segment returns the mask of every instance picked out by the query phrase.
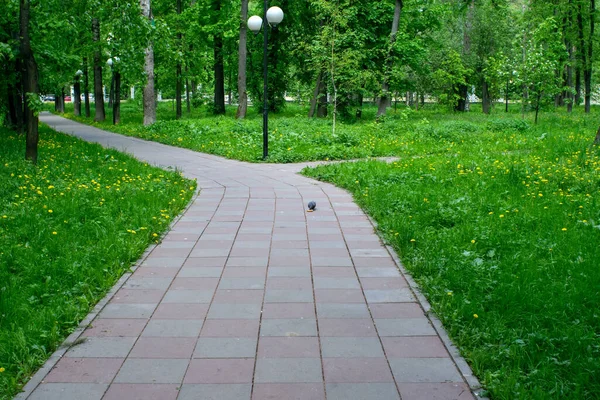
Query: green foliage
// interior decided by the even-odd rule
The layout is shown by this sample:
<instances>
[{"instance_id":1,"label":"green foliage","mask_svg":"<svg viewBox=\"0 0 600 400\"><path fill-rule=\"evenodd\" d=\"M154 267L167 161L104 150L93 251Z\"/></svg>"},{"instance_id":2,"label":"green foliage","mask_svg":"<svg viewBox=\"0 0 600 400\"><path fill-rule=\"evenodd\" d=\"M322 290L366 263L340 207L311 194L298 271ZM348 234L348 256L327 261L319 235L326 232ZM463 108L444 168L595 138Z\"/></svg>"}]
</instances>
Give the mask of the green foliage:
<instances>
[{"instance_id":1,"label":"green foliage","mask_svg":"<svg viewBox=\"0 0 600 400\"><path fill-rule=\"evenodd\" d=\"M152 243L167 229L171 220L189 202L196 184L173 172L167 172L141 163L128 156L40 127L40 157L36 167L22 159L25 138L0 127L0 152L2 160L0 167L0 369L0 399L9 399L78 324L116 281L144 251Z\"/></svg>"},{"instance_id":2,"label":"green foliage","mask_svg":"<svg viewBox=\"0 0 600 400\"><path fill-rule=\"evenodd\" d=\"M454 109L461 98L459 91L459 86L467 84L467 76L473 72L470 69L466 68L459 53L450 49L443 59L439 68L433 74L433 82L439 102L442 104L448 105L450 109Z\"/></svg>"}]
</instances>

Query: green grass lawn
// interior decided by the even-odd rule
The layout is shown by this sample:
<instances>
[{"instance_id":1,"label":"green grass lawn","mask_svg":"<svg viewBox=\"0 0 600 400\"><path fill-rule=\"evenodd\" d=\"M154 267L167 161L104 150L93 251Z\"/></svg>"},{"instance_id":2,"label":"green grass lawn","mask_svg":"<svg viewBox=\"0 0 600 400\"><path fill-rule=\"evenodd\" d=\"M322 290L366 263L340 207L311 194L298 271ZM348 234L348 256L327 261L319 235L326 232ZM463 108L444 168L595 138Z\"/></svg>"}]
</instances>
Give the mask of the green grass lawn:
<instances>
[{"instance_id":1,"label":"green grass lawn","mask_svg":"<svg viewBox=\"0 0 600 400\"><path fill-rule=\"evenodd\" d=\"M96 303L152 242L156 242L175 216L186 206L195 190L195 182L182 178L177 172L167 172L139 162L130 157L94 144L89 144L42 127L40 131L39 162L36 167L24 160L25 138L0 127L0 273L0 399L12 398L19 388L79 323Z\"/></svg>"},{"instance_id":2,"label":"green grass lawn","mask_svg":"<svg viewBox=\"0 0 600 400\"><path fill-rule=\"evenodd\" d=\"M305 170L304 174L342 186L354 194L356 200L378 223L381 234L392 244L425 293L437 313L493 399L597 399L600 392L600 268L600 149L590 147L600 120L597 109L587 116L579 108L570 116L560 109L541 113L539 125L534 125L531 113L522 119L516 105L508 114L497 108L491 116L482 115L474 104L471 113L455 114L430 106L418 111L390 110L383 122L375 122L373 107L366 107L363 121L339 124L333 136L330 120L308 120L305 109L291 104L284 113L271 118L271 155L268 161L281 162L387 156L399 156L399 161L388 164L372 161L331 165ZM225 117L213 117L201 112L176 122L170 104L160 103L158 125L142 128L140 107L129 104L122 110L123 124L114 128L109 122L99 125L122 133L248 161L261 161L261 118L254 110L246 121L235 121L232 108Z\"/></svg>"}]
</instances>

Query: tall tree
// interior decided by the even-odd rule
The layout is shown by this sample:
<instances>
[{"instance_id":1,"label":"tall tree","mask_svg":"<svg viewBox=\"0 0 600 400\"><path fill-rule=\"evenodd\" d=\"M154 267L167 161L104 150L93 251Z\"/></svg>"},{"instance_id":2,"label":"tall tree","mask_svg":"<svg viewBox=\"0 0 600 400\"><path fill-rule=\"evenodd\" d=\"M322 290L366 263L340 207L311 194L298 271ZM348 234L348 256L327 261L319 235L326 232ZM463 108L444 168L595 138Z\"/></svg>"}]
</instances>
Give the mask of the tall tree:
<instances>
[{"instance_id":1,"label":"tall tree","mask_svg":"<svg viewBox=\"0 0 600 400\"><path fill-rule=\"evenodd\" d=\"M223 49L223 34L222 29L217 23L213 32L214 48L214 114L225 114L225 90ZM221 7L221 0L213 0L212 6L215 18L219 18Z\"/></svg>"},{"instance_id":2,"label":"tall tree","mask_svg":"<svg viewBox=\"0 0 600 400\"><path fill-rule=\"evenodd\" d=\"M388 53L383 79L380 99L379 97L377 116L378 117L385 114L391 100L389 92L389 69L391 69L392 65L391 55L392 49L396 41L396 36L397 36L400 18L403 6L403 0L395 0L395 6L394 15L390 37L390 49Z\"/></svg>"},{"instance_id":3,"label":"tall tree","mask_svg":"<svg viewBox=\"0 0 600 400\"><path fill-rule=\"evenodd\" d=\"M182 115L182 85L183 81L182 74L182 61L180 56L177 60L176 73L176 119L181 119ZM181 21L180 19L182 11L182 0L176 0L177 24L177 45L180 54L182 50L182 42Z\"/></svg>"},{"instance_id":4,"label":"tall tree","mask_svg":"<svg viewBox=\"0 0 600 400\"><path fill-rule=\"evenodd\" d=\"M98 17L92 17L92 35L94 43L93 65L94 75L94 91L95 113L94 121L105 121L105 116L104 95L102 81L102 63L101 56L100 33L100 22Z\"/></svg>"},{"instance_id":5,"label":"tall tree","mask_svg":"<svg viewBox=\"0 0 600 400\"><path fill-rule=\"evenodd\" d=\"M24 112L26 127L26 158L36 164L38 156L38 142L39 138L38 129L38 120L36 106L36 102L39 101L38 78L38 68L31 46L29 29L30 17L30 0L20 0L20 47L24 68L24 75L23 84L25 97Z\"/></svg>"},{"instance_id":6,"label":"tall tree","mask_svg":"<svg viewBox=\"0 0 600 400\"><path fill-rule=\"evenodd\" d=\"M248 0L241 0L239 44L238 59L238 78L237 82L238 90L238 107L235 118L242 119L246 117L247 109L247 91L246 87L247 83L247 76L246 72L247 64L247 29L246 22L248 18Z\"/></svg>"},{"instance_id":7,"label":"tall tree","mask_svg":"<svg viewBox=\"0 0 600 400\"><path fill-rule=\"evenodd\" d=\"M150 125L156 122L156 103L155 86L154 63L154 53L152 40L149 40L148 44L145 50L145 59L144 68L146 81L144 86L143 95L144 125ZM140 0L140 6L142 10L142 15L150 21L152 20L151 0Z\"/></svg>"}]
</instances>

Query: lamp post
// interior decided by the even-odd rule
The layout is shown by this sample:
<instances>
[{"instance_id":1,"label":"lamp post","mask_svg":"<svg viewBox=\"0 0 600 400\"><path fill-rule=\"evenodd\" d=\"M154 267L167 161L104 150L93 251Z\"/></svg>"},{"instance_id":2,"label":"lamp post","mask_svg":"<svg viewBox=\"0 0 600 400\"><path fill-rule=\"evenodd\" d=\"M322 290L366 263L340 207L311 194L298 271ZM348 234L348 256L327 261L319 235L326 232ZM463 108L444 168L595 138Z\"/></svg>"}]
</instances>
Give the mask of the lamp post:
<instances>
[{"instance_id":1,"label":"lamp post","mask_svg":"<svg viewBox=\"0 0 600 400\"><path fill-rule=\"evenodd\" d=\"M116 57L107 59L107 63L111 69L112 74L112 78L111 89L112 93L113 118L113 124L116 125L120 123L120 74L118 66L119 61L120 61L119 57Z\"/></svg>"},{"instance_id":2,"label":"lamp post","mask_svg":"<svg viewBox=\"0 0 600 400\"><path fill-rule=\"evenodd\" d=\"M263 55L263 79L264 83L263 92L264 105L263 114L263 159L268 158L268 89L268 62L267 58L268 50L268 31L267 26L264 26L263 34L264 38ZM283 20L284 14L280 7L274 7L268 8L268 0L264 0L264 8L267 24L275 28ZM248 21L248 28L256 34L258 33L263 25L263 20L258 16L251 16Z\"/></svg>"},{"instance_id":3,"label":"lamp post","mask_svg":"<svg viewBox=\"0 0 600 400\"><path fill-rule=\"evenodd\" d=\"M80 78L83 74L82 70L78 70L75 74L74 83L74 100L73 98L74 106L74 115L79 116L81 115L81 97L80 82Z\"/></svg>"}]
</instances>

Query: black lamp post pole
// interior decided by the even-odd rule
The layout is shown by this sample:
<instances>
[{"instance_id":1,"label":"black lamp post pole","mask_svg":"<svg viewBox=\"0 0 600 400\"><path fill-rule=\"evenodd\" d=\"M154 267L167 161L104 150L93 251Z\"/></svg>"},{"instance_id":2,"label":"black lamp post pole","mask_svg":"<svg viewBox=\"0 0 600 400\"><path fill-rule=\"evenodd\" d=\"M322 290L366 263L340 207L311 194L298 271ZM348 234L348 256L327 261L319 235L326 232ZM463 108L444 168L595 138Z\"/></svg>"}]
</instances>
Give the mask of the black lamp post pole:
<instances>
[{"instance_id":1,"label":"black lamp post pole","mask_svg":"<svg viewBox=\"0 0 600 400\"><path fill-rule=\"evenodd\" d=\"M77 117L81 115L81 111L80 90L80 78L79 74L75 74L74 92L74 96L73 100L74 106L74 113Z\"/></svg>"},{"instance_id":2,"label":"black lamp post pole","mask_svg":"<svg viewBox=\"0 0 600 400\"><path fill-rule=\"evenodd\" d=\"M266 16L268 8L268 0L264 0L264 18L263 23L264 45L263 64L264 82L263 95L264 99L263 122L263 159L266 160L268 156L268 111L269 113L268 104L268 33L268 21Z\"/></svg>"}]
</instances>

